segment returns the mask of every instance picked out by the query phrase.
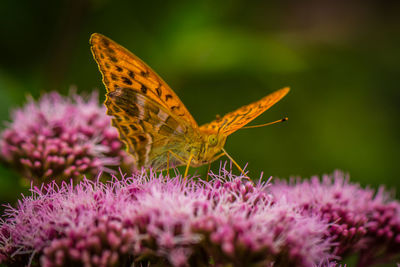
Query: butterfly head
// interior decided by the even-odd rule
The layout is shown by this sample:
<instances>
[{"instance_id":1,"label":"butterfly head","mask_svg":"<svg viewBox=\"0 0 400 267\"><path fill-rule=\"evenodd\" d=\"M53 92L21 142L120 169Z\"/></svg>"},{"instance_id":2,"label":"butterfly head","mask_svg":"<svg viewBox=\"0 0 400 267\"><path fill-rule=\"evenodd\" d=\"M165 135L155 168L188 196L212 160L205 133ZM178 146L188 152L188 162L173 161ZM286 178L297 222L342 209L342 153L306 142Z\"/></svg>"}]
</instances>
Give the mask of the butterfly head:
<instances>
[{"instance_id":1,"label":"butterfly head","mask_svg":"<svg viewBox=\"0 0 400 267\"><path fill-rule=\"evenodd\" d=\"M212 162L218 158L224 145L226 141L226 136L212 133L210 134L205 134L203 135L203 139L200 147L194 147L192 152L195 156L193 160L193 165L197 165L199 166L208 163Z\"/></svg>"}]
</instances>

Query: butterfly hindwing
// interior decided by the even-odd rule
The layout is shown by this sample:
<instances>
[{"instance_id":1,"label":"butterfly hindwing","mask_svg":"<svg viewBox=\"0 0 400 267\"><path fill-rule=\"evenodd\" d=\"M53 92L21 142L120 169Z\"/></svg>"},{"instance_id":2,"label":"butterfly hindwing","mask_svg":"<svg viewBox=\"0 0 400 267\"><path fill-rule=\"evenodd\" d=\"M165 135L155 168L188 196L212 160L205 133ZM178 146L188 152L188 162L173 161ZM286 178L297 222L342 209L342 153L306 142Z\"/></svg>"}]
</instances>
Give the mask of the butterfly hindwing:
<instances>
[{"instance_id":1,"label":"butterfly hindwing","mask_svg":"<svg viewBox=\"0 0 400 267\"><path fill-rule=\"evenodd\" d=\"M121 46L110 39L98 33L94 33L91 37L90 42L92 52L102 74L104 83L108 92L112 92L119 88L127 88L146 96L165 108L174 115L186 121L194 128L198 128L197 124L189 112L179 98L173 91L153 70L137 57Z\"/></svg>"},{"instance_id":2,"label":"butterfly hindwing","mask_svg":"<svg viewBox=\"0 0 400 267\"><path fill-rule=\"evenodd\" d=\"M120 134L120 138L125 142L128 152L134 156L138 167L152 167L156 170L166 168L165 164L168 151L176 151L182 146L181 144L187 142L185 136L192 131L190 125L185 121L177 117L166 109L144 95L134 91L129 88L117 88L116 90L107 93L105 104L107 107L107 113L112 116L112 123L118 130ZM172 156L170 158L170 166L185 164Z\"/></svg>"},{"instance_id":3,"label":"butterfly hindwing","mask_svg":"<svg viewBox=\"0 0 400 267\"><path fill-rule=\"evenodd\" d=\"M241 128L253 120L264 112L276 103L281 99L289 92L289 88L284 88L274 92L259 100L248 105L242 107L238 109L223 116L223 117L204 125L200 126L200 130L204 132L211 132L220 133L225 135L229 135Z\"/></svg>"}]
</instances>

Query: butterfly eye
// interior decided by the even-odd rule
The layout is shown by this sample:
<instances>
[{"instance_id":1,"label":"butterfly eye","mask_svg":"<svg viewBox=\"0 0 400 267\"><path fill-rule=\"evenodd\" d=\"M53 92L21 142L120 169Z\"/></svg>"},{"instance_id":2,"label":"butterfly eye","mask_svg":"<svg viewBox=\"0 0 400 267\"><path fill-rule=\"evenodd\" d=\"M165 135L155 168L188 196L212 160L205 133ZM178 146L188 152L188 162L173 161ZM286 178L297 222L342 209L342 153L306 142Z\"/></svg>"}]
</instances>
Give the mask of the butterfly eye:
<instances>
[{"instance_id":1,"label":"butterfly eye","mask_svg":"<svg viewBox=\"0 0 400 267\"><path fill-rule=\"evenodd\" d=\"M210 146L214 146L217 145L218 140L216 136L214 135L210 135L208 139L209 144Z\"/></svg>"}]
</instances>

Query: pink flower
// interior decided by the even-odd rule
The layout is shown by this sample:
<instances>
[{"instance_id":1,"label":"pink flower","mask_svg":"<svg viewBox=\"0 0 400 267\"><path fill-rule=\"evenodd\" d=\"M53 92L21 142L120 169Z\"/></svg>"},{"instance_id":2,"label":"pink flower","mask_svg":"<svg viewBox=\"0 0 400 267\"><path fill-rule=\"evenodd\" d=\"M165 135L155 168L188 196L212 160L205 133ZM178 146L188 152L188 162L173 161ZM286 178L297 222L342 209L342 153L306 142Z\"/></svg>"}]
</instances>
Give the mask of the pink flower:
<instances>
[{"instance_id":1,"label":"pink flower","mask_svg":"<svg viewBox=\"0 0 400 267\"><path fill-rule=\"evenodd\" d=\"M1 157L24 176L38 184L49 181L53 178L60 180L72 178L77 178L84 173L94 175L103 170L126 163L129 158L123 150L123 144L119 141L117 132L110 124L110 119L106 114L105 107L99 105L97 93L92 94L87 101L80 96L73 94L69 97L64 97L55 92L43 95L38 102L30 99L23 108L15 110L12 114L12 121L5 130L1 133L0 144Z\"/></svg>"},{"instance_id":2,"label":"pink flower","mask_svg":"<svg viewBox=\"0 0 400 267\"><path fill-rule=\"evenodd\" d=\"M302 214L315 216L316 215L330 224L329 235L337 244L333 251L335 255L344 256L355 253L360 253L359 266L369 266L381 261L387 261L400 256L400 203L392 198L382 187L376 194L373 189L363 189L357 184L348 183L350 178L337 170L332 176L324 175L321 180L317 177L312 177L308 180L292 179L289 183L277 180L269 189L277 202L292 203L302 210Z\"/></svg>"},{"instance_id":3,"label":"pink flower","mask_svg":"<svg viewBox=\"0 0 400 267\"><path fill-rule=\"evenodd\" d=\"M310 266L331 258L330 252L332 244L327 236L328 225L315 216L303 215L295 205L287 203L274 203L266 190L267 184L253 185L242 177L237 177L222 169L220 175L215 175L212 182L197 183L193 181L183 182L180 176L166 180L163 176L157 176L152 172L148 175L144 172L130 178L114 179L107 183L85 180L75 185L63 183L59 186L55 183L32 189L32 195L21 200L16 209L9 207L6 213L6 217L0 226L0 261L4 263L26 264L31 260L44 266L130 266L134 263L146 265L150 263L168 266L207 266L212 262L213 266L221 266L229 264L247 266L258 264L262 266Z\"/></svg>"}]
</instances>

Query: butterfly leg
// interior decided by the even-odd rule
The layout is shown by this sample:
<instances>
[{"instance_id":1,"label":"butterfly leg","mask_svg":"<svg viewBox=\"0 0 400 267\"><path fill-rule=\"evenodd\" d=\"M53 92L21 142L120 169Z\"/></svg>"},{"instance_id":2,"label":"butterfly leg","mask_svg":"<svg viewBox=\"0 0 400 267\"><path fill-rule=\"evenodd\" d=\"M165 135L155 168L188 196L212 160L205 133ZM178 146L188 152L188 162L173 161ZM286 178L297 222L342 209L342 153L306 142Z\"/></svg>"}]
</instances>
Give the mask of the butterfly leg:
<instances>
[{"instance_id":1,"label":"butterfly leg","mask_svg":"<svg viewBox=\"0 0 400 267\"><path fill-rule=\"evenodd\" d=\"M169 172L170 164L169 163L170 155L170 151L168 151L167 154L167 173L168 177L170 177Z\"/></svg>"},{"instance_id":2,"label":"butterfly leg","mask_svg":"<svg viewBox=\"0 0 400 267\"><path fill-rule=\"evenodd\" d=\"M193 154L190 154L190 156L186 166L186 168L184 176L184 181L186 181L187 176L190 165L191 162L194 156Z\"/></svg>"},{"instance_id":3,"label":"butterfly leg","mask_svg":"<svg viewBox=\"0 0 400 267\"><path fill-rule=\"evenodd\" d=\"M211 165L211 161L208 166L207 174L206 179L207 183L209 179L209 174Z\"/></svg>"},{"instance_id":4,"label":"butterfly leg","mask_svg":"<svg viewBox=\"0 0 400 267\"><path fill-rule=\"evenodd\" d=\"M226 155L225 152L222 152L222 153L218 155L214 158L213 159L212 161L214 161L218 159L222 156Z\"/></svg>"},{"instance_id":5,"label":"butterfly leg","mask_svg":"<svg viewBox=\"0 0 400 267\"><path fill-rule=\"evenodd\" d=\"M226 156L230 159L239 170L242 174L243 175L248 179L251 180L244 172L242 169L234 160L225 150L223 147L222 150Z\"/></svg>"}]
</instances>

